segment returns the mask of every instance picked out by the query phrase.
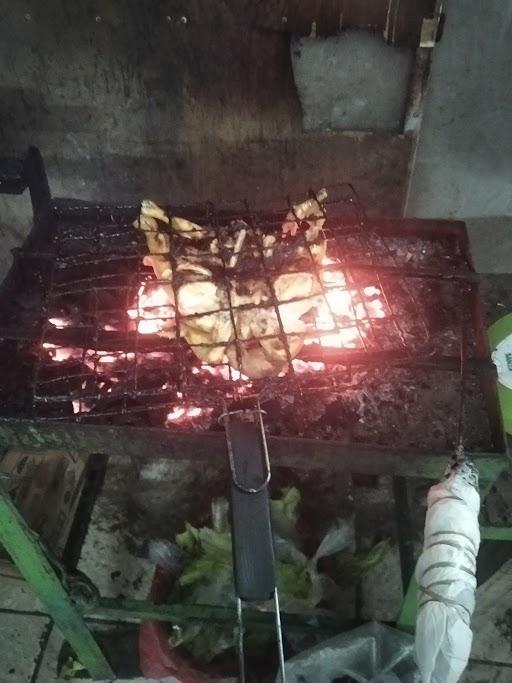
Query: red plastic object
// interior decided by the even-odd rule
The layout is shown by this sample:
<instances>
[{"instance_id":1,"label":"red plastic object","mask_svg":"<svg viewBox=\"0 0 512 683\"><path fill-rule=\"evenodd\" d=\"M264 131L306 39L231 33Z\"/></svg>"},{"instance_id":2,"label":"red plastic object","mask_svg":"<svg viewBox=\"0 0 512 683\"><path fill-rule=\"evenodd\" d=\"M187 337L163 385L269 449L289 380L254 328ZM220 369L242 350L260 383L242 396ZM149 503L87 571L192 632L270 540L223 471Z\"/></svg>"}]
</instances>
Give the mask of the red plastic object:
<instances>
[{"instance_id":1,"label":"red plastic object","mask_svg":"<svg viewBox=\"0 0 512 683\"><path fill-rule=\"evenodd\" d=\"M182 683L208 683L212 680L205 674L199 671L183 656L169 646L168 639L169 635L167 626L164 622L154 621L140 623L138 643L140 671L146 678L162 678L172 676ZM149 596L149 599L160 603L168 595L172 585L172 580L158 566L155 571Z\"/></svg>"}]
</instances>

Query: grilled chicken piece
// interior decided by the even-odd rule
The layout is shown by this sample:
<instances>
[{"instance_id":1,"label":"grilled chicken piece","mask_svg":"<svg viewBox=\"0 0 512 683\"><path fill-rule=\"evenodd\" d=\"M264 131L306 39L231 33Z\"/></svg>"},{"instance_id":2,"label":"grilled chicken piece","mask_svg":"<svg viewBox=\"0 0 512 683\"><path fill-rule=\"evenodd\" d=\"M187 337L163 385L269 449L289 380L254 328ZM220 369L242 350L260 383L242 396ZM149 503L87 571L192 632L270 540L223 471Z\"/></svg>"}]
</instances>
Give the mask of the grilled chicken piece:
<instances>
[{"instance_id":1,"label":"grilled chicken piece","mask_svg":"<svg viewBox=\"0 0 512 683\"><path fill-rule=\"evenodd\" d=\"M307 221L310 230L314 231L310 236L310 240L318 238L318 233L323 225L324 219L324 213L323 208L320 203L324 201L327 197L327 190L324 188L317 193L316 198L311 198L293 206L293 210L289 211L283 223L282 230L284 235L289 234L295 236L299 228L300 221Z\"/></svg>"},{"instance_id":2,"label":"grilled chicken piece","mask_svg":"<svg viewBox=\"0 0 512 683\"><path fill-rule=\"evenodd\" d=\"M290 238L280 243L275 235L263 235L261 244L267 261L274 255L279 259L283 273L269 281L263 274L237 282L237 272L260 262L260 252L250 240L246 225L242 220L234 225L235 234L219 243L218 232L177 217L170 217L149 199L142 202L140 215L133 225L144 232L149 252L144 258L144 264L151 267L167 293L171 304L177 306L181 315L180 332L202 363L215 364L226 362L250 378L259 378L278 374L286 368L288 360L298 354L304 342L305 323L300 319L318 303L320 290L317 280L311 273L300 269L304 260L321 263L326 254L326 245L322 230L324 217L321 207L314 198L294 207L295 215L309 224L302 239L296 238L297 224L292 212L286 215L281 234ZM174 255L177 303L172 285L173 271L171 264L171 234L178 235L191 243ZM212 271L220 267L234 271L229 283L214 279ZM210 238L209 253L193 245L194 241ZM322 189L317 197L321 202L328 194ZM171 337L173 332L161 331L160 336ZM277 299L279 316L274 305ZM163 230L157 221L165 224Z\"/></svg>"}]
</instances>

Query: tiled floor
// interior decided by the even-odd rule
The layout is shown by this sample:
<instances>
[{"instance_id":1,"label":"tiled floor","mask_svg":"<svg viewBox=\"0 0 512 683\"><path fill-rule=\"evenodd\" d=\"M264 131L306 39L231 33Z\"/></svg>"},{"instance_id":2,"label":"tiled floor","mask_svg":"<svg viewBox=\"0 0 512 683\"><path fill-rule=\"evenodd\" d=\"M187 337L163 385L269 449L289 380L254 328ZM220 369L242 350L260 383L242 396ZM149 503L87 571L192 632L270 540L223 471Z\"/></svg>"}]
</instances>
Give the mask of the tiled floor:
<instances>
[{"instance_id":1,"label":"tiled floor","mask_svg":"<svg viewBox=\"0 0 512 683\"><path fill-rule=\"evenodd\" d=\"M132 472L131 463L114 460L109 467L102 494L97 501L82 552L80 567L98 586L104 596L127 594L136 597L146 597L154 568L144 557L134 552L125 520L126 501L121 500L117 510L112 506L112 497L126 486L126 472ZM3 575L0 578L0 681L11 682L50 683L58 680L57 661L63 640L59 632L44 614L45 610L22 580Z\"/></svg>"}]
</instances>

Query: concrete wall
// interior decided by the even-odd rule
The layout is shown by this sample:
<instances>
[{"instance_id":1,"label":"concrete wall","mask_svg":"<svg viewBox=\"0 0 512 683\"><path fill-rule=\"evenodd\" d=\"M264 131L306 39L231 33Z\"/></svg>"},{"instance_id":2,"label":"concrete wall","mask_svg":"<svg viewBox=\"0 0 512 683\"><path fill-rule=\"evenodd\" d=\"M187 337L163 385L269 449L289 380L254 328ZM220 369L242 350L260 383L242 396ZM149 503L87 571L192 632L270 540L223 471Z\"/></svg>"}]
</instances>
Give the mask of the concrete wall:
<instances>
[{"instance_id":1,"label":"concrete wall","mask_svg":"<svg viewBox=\"0 0 512 683\"><path fill-rule=\"evenodd\" d=\"M417 151L406 211L411 216L463 218L467 221L473 243L473 251L478 268L483 271L512 272L512 3L501 0L446 0L445 5L447 19L443 39L436 47L419 144Z\"/></svg>"},{"instance_id":2,"label":"concrete wall","mask_svg":"<svg viewBox=\"0 0 512 683\"><path fill-rule=\"evenodd\" d=\"M51 187L55 195L107 201L136 202L145 197L176 203L222 198L247 199L260 203L272 196L303 195L307 189L349 180L356 185L370 212L396 214L400 211L411 141L396 134L303 132L301 110L292 75L288 33L260 30L197 9L196 2L189 6L186 22L162 0L140 4L140 0L101 0L53 0L43 3L33 0L16 3L0 0L0 154L20 154L30 143L39 146L47 163ZM30 222L19 201L0 202L0 278L10 260L8 248L19 243ZM213 9L226 6L221 0L211 0Z\"/></svg>"},{"instance_id":3,"label":"concrete wall","mask_svg":"<svg viewBox=\"0 0 512 683\"><path fill-rule=\"evenodd\" d=\"M325 38L298 38L292 41L291 48L292 63L295 80L303 111L303 125L306 130L321 130L327 128L342 130L382 130L400 133L402 129L414 50L406 46L389 45L378 32L347 30L338 35Z\"/></svg>"}]
</instances>

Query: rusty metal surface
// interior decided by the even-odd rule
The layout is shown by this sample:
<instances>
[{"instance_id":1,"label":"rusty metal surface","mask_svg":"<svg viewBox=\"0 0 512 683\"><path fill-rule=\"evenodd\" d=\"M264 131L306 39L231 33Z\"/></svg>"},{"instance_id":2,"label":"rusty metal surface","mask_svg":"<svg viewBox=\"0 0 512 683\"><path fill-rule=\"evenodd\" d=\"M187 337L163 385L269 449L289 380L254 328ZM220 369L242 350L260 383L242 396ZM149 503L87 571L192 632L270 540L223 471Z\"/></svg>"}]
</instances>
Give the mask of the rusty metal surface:
<instances>
[{"instance_id":1,"label":"rusty metal surface","mask_svg":"<svg viewBox=\"0 0 512 683\"><path fill-rule=\"evenodd\" d=\"M32 421L16 421L0 420L0 446L15 445L28 449L43 449L57 446L71 448L88 453L107 453L111 456L128 456L140 461L160 458L167 459L190 460L199 464L204 462L224 464L227 460L226 442L224 432L172 432L164 429L98 425L87 425L72 423L44 423ZM349 445L333 441L298 438L267 437L272 467L291 467L303 470L324 469L328 471L338 470L371 474L396 474L436 479L441 476L451 453L447 452L432 455L427 452L411 449L399 449L370 446ZM491 479L507 465L502 453L496 452L472 454L483 479Z\"/></svg>"}]
</instances>

